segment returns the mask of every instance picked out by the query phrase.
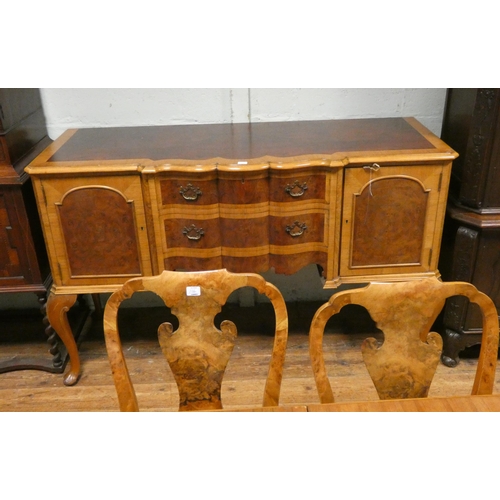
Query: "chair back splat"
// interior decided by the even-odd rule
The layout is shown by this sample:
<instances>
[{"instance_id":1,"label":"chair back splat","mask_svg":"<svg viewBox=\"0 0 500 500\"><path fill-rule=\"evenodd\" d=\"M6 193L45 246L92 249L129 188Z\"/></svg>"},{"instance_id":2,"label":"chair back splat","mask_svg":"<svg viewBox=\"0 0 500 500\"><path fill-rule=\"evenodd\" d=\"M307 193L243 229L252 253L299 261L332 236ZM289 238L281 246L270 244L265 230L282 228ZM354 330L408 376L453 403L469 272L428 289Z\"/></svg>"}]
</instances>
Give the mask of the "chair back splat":
<instances>
[{"instance_id":1,"label":"chair back splat","mask_svg":"<svg viewBox=\"0 0 500 500\"><path fill-rule=\"evenodd\" d=\"M162 351L170 366L179 389L179 411L222 409L221 388L223 376L234 346L237 335L236 326L230 321L222 321L220 330L214 326L214 319L233 291L243 287L252 287L268 297L274 309L276 325L274 343L263 398L263 406L278 406L288 331L288 317L284 299L276 287L257 274L231 273L226 270L200 272L187 272L165 271L160 275L152 277L135 278L128 281L108 299L104 314L104 328L105 340L121 411L138 411L138 403L123 353L118 330L117 315L120 304L136 292L149 291L156 293L179 320L179 327L175 332L171 323L164 323L159 326L158 335Z\"/></svg>"},{"instance_id":2,"label":"chair back splat","mask_svg":"<svg viewBox=\"0 0 500 500\"><path fill-rule=\"evenodd\" d=\"M449 297L460 295L479 305L483 318L482 343L472 394L492 394L498 353L499 335L499 326L497 310L492 300L473 285L465 282L442 282L435 277L406 282L372 283L365 287L337 293L330 298L329 302L320 307L313 318L310 330L310 354L316 383L321 403L335 402L327 374L323 354L323 334L327 321L347 304L357 304L365 307L384 335L384 342L379 348L374 338L365 339L361 348L364 362L381 399L416 398L427 397L442 352L442 339L440 335L430 330Z\"/></svg>"}]
</instances>

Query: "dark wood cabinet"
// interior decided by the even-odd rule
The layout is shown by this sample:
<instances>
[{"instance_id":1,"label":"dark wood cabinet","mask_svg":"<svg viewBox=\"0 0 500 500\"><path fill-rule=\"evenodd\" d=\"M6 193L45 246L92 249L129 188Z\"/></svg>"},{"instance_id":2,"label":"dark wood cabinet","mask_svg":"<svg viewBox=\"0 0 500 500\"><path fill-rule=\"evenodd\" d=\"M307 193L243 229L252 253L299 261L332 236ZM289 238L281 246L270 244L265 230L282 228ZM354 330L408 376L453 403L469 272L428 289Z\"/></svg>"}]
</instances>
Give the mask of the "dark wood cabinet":
<instances>
[{"instance_id":1,"label":"dark wood cabinet","mask_svg":"<svg viewBox=\"0 0 500 500\"><path fill-rule=\"evenodd\" d=\"M52 142L48 136L40 96L38 89L0 89L0 293L10 293L29 292L37 295L44 316L47 293L51 285L51 275L39 217L30 177L23 169L44 149ZM40 316L40 332L48 335L49 348L53 359L39 360L18 358L0 363L0 373L20 369L30 368L41 369L55 373L63 371L63 363L55 332L44 318L45 327ZM8 336L9 332L2 332L2 336Z\"/></svg>"},{"instance_id":2,"label":"dark wood cabinet","mask_svg":"<svg viewBox=\"0 0 500 500\"><path fill-rule=\"evenodd\" d=\"M50 277L48 261L30 177L24 171L24 167L42 150L50 144L46 129L40 98L37 89L0 89L0 292L13 292L26 291L45 294L47 281Z\"/></svg>"},{"instance_id":3,"label":"dark wood cabinet","mask_svg":"<svg viewBox=\"0 0 500 500\"><path fill-rule=\"evenodd\" d=\"M442 138L460 154L453 164L448 206L445 222L439 268L445 280L470 282L483 292L490 296L500 312L500 94L500 89L469 89L449 89L443 123ZM481 339L481 316L477 308L461 298L452 298L447 303L444 315L444 339L443 362L448 366L455 366L459 361L459 353L466 348L479 343Z\"/></svg>"}]
</instances>

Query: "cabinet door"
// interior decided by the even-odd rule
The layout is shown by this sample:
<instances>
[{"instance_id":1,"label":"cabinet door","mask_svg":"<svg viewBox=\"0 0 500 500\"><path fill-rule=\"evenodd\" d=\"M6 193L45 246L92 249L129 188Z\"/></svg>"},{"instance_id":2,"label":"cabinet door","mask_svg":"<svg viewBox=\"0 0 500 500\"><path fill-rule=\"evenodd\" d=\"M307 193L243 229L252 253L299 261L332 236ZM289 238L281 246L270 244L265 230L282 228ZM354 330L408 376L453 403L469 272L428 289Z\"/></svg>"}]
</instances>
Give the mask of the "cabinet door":
<instances>
[{"instance_id":1,"label":"cabinet door","mask_svg":"<svg viewBox=\"0 0 500 500\"><path fill-rule=\"evenodd\" d=\"M55 178L47 178L35 184L46 232L50 262L56 285L104 285L120 283L131 277L151 274L151 265L140 175L124 175L118 176Z\"/></svg>"},{"instance_id":2,"label":"cabinet door","mask_svg":"<svg viewBox=\"0 0 500 500\"><path fill-rule=\"evenodd\" d=\"M398 275L432 274L436 271L446 198L447 186L449 171L449 166L445 169L442 165L412 166L393 166L380 168L371 166L346 168L345 174L341 253L341 276L367 277L366 281L375 276L381 276L397 278Z\"/></svg>"}]
</instances>

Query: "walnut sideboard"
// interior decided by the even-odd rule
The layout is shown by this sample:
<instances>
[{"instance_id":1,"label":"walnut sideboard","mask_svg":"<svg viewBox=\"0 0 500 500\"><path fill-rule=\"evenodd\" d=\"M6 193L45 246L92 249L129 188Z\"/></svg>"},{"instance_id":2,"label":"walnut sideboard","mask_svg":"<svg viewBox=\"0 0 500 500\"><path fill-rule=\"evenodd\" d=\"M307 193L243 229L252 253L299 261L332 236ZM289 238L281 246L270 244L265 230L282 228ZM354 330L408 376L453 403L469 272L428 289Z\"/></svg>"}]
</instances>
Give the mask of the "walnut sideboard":
<instances>
[{"instance_id":1,"label":"walnut sideboard","mask_svg":"<svg viewBox=\"0 0 500 500\"><path fill-rule=\"evenodd\" d=\"M47 310L50 322L65 344L70 355L70 367L63 381L70 386L77 381L80 371L78 352L65 314L81 293L111 292L130 277L154 275L164 270L203 270L225 268L233 272L263 272L273 267L277 273L292 274L310 263L318 264L325 279L325 288L334 288L344 283L360 283L378 280L406 280L439 275L437 267L452 161L458 154L413 118L374 119L107 128L68 130L27 167L34 186L53 277Z\"/></svg>"}]
</instances>

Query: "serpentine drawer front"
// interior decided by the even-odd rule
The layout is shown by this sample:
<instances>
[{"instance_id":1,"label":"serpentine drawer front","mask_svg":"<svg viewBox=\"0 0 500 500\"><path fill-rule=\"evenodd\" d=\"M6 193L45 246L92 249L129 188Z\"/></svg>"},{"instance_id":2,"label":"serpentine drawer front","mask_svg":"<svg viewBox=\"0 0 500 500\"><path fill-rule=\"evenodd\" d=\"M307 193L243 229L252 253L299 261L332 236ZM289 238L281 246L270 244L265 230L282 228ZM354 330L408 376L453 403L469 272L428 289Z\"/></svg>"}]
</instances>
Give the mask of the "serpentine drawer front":
<instances>
[{"instance_id":1,"label":"serpentine drawer front","mask_svg":"<svg viewBox=\"0 0 500 500\"><path fill-rule=\"evenodd\" d=\"M75 384L80 373L79 355L65 314L80 293L112 292L131 277L157 275L163 270L202 270L225 268L233 272L263 272L273 267L278 273L290 274L313 262L322 268L326 288L334 288L343 283L360 283L377 280L405 280L440 275L437 266L452 161L458 154L413 118L378 119L86 129L69 130L56 140L26 168L33 181L54 283L46 308L49 321L66 345L71 361L65 384Z\"/></svg>"},{"instance_id":2,"label":"serpentine drawer front","mask_svg":"<svg viewBox=\"0 0 500 500\"><path fill-rule=\"evenodd\" d=\"M437 263L451 164L457 154L414 119L389 118L383 119L91 129L68 130L26 169L33 179L48 248L56 293L112 290L130 277L156 274L165 269L197 270L223 268L236 272L263 272L273 267L278 273L292 274L311 262L321 266L328 288L344 283L384 279L398 280L438 274Z\"/></svg>"}]
</instances>

